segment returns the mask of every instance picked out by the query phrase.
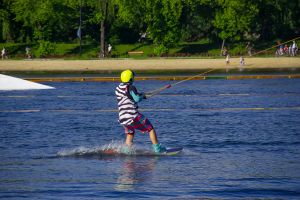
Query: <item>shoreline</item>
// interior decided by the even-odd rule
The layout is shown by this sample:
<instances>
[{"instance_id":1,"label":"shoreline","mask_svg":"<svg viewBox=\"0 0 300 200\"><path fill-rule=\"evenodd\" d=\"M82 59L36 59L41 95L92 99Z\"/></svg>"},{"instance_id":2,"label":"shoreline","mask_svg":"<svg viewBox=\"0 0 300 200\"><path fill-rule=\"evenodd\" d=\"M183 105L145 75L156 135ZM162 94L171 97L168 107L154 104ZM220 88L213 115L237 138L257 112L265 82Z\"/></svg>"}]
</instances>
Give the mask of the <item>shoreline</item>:
<instances>
[{"instance_id":1,"label":"shoreline","mask_svg":"<svg viewBox=\"0 0 300 200\"><path fill-rule=\"evenodd\" d=\"M120 82L120 78L118 77L28 77L24 79L30 81L35 82ZM253 79L296 79L300 78L300 72L299 74L285 75L234 75L216 76L212 75L206 76L197 76L191 79L194 80L206 80L219 79L232 80ZM135 81L146 81L150 80L169 81L181 81L192 78L189 76L140 76L135 78Z\"/></svg>"},{"instance_id":2,"label":"shoreline","mask_svg":"<svg viewBox=\"0 0 300 200\"><path fill-rule=\"evenodd\" d=\"M300 57L255 58L245 58L245 65L240 67L239 58L232 58L229 66L226 66L225 59L210 59L188 58L181 59L177 58L163 58L136 60L138 59L115 59L93 60L64 60L60 59L32 60L0 60L0 73L8 75L14 76L35 82L53 82L76 81L88 81L92 82L97 81L104 82L119 81L119 75L121 71L129 68L135 71L138 76L136 80L183 80L191 76L200 75L194 78L197 80L222 79L232 80L243 79L249 79L300 78Z\"/></svg>"},{"instance_id":3,"label":"shoreline","mask_svg":"<svg viewBox=\"0 0 300 200\"><path fill-rule=\"evenodd\" d=\"M143 72L160 71L194 71L214 69L235 69L242 68L246 70L277 69L289 69L293 68L295 69L300 68L300 57L291 57L259 58L245 57L245 66L240 66L239 62L239 58L231 58L231 62L228 67L225 63L225 59L199 59L197 58L193 59L189 58L187 59L169 58L147 59L140 60L134 59L115 59L93 60L60 60L54 59L36 60L0 60L0 73L25 72L53 72L57 73L62 72L64 73L89 72L110 73L117 72L127 69Z\"/></svg>"}]
</instances>

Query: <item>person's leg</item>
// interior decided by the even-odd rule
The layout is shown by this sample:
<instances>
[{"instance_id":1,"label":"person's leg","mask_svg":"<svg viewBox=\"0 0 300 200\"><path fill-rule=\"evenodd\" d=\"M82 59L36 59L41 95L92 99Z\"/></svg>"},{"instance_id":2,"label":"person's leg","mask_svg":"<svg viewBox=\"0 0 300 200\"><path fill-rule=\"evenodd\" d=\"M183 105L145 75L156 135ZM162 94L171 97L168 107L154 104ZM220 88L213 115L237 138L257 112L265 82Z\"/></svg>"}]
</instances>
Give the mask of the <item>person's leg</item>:
<instances>
[{"instance_id":1,"label":"person's leg","mask_svg":"<svg viewBox=\"0 0 300 200\"><path fill-rule=\"evenodd\" d=\"M151 123L146 117L141 114L140 114L138 118L137 117L138 122L136 127L134 127L142 132L148 132L150 139L152 143L153 151L156 153L161 153L167 150L166 149L166 148L162 146L158 143L157 135L154 128L153 127Z\"/></svg>"},{"instance_id":2,"label":"person's leg","mask_svg":"<svg viewBox=\"0 0 300 200\"><path fill-rule=\"evenodd\" d=\"M122 145L120 151L120 152L125 154L129 154L133 153L132 146L133 146L134 132L134 128L133 130L131 126L124 126L125 130L126 137L125 141L125 145Z\"/></svg>"},{"instance_id":3,"label":"person's leg","mask_svg":"<svg viewBox=\"0 0 300 200\"><path fill-rule=\"evenodd\" d=\"M140 118L141 121L139 122L143 125L139 127L142 132L148 132L149 134L150 139L153 145L154 144L158 144L158 141L156 132L153 126L149 120L144 116L141 113Z\"/></svg>"},{"instance_id":4,"label":"person's leg","mask_svg":"<svg viewBox=\"0 0 300 200\"><path fill-rule=\"evenodd\" d=\"M162 145L158 143L157 135L154 129L154 128L150 131L149 132L150 139L152 143L153 151L156 153L161 153L166 151L166 148L162 146L160 146Z\"/></svg>"},{"instance_id":5,"label":"person's leg","mask_svg":"<svg viewBox=\"0 0 300 200\"><path fill-rule=\"evenodd\" d=\"M129 146L132 146L135 132L134 127L130 126L124 126L124 130L126 135L125 144Z\"/></svg>"},{"instance_id":6,"label":"person's leg","mask_svg":"<svg viewBox=\"0 0 300 200\"><path fill-rule=\"evenodd\" d=\"M150 139L153 145L154 144L158 144L158 141L156 133L154 129L154 127L149 133Z\"/></svg>"},{"instance_id":7,"label":"person's leg","mask_svg":"<svg viewBox=\"0 0 300 200\"><path fill-rule=\"evenodd\" d=\"M292 56L295 56L295 48L292 48Z\"/></svg>"},{"instance_id":8,"label":"person's leg","mask_svg":"<svg viewBox=\"0 0 300 200\"><path fill-rule=\"evenodd\" d=\"M134 134L127 134L125 143L129 146L132 146L134 137Z\"/></svg>"}]
</instances>

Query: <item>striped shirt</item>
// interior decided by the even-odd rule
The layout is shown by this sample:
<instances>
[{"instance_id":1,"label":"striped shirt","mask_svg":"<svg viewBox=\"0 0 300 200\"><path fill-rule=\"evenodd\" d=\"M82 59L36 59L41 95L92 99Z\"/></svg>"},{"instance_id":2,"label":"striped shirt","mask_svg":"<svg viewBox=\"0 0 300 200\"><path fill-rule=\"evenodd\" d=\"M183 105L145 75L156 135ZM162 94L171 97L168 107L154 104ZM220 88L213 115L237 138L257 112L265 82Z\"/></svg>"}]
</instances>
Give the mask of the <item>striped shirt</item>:
<instances>
[{"instance_id":1,"label":"striped shirt","mask_svg":"<svg viewBox=\"0 0 300 200\"><path fill-rule=\"evenodd\" d=\"M124 83L120 83L118 87L116 87L115 93L117 97L119 114L119 122L123 125L128 125L132 124L133 120L138 116L138 106L136 102L132 99L130 94L129 93L129 86L131 85Z\"/></svg>"}]
</instances>

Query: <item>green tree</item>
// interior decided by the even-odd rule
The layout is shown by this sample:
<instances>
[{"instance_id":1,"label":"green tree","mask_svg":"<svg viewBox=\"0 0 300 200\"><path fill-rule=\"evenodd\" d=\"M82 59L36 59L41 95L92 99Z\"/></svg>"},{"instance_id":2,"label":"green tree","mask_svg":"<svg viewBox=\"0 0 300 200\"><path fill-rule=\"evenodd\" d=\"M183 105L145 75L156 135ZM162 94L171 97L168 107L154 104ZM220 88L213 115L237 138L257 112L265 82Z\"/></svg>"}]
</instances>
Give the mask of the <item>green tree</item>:
<instances>
[{"instance_id":1,"label":"green tree","mask_svg":"<svg viewBox=\"0 0 300 200\"><path fill-rule=\"evenodd\" d=\"M14 4L12 9L16 15L16 20L22 23L24 29L28 32L33 32L32 36L34 40L43 40L47 41L60 40L60 38L65 39L66 33L69 33L70 22L72 18L73 10L61 1L59 0L37 0L33 1L29 0L15 0Z\"/></svg>"},{"instance_id":2,"label":"green tree","mask_svg":"<svg viewBox=\"0 0 300 200\"><path fill-rule=\"evenodd\" d=\"M146 9L146 5L145 7L146 0L116 0L116 5L118 9L117 17L127 24L132 28L134 28L142 30L144 27L145 29L145 18L147 10Z\"/></svg>"},{"instance_id":3,"label":"green tree","mask_svg":"<svg viewBox=\"0 0 300 200\"><path fill-rule=\"evenodd\" d=\"M300 32L300 1L294 0L267 0L261 1L258 5L258 11L259 9L258 16L256 22L256 26L259 32L262 37L262 39L267 41L279 38L294 37L299 36Z\"/></svg>"},{"instance_id":4,"label":"green tree","mask_svg":"<svg viewBox=\"0 0 300 200\"><path fill-rule=\"evenodd\" d=\"M181 34L180 27L180 19L182 12L183 5L181 0L146 0L146 7L147 13L146 11L145 21L147 25L147 31L150 37L153 41L156 46L154 50L155 54L159 55L168 51L169 48L177 43L181 39L180 32Z\"/></svg>"},{"instance_id":5,"label":"green tree","mask_svg":"<svg viewBox=\"0 0 300 200\"><path fill-rule=\"evenodd\" d=\"M181 24L182 40L185 41L195 41L201 38L202 37L209 37L214 34L215 34L213 28L212 21L214 17L214 3L213 1L203 0L187 0L183 1L183 8L181 20L180 22Z\"/></svg>"},{"instance_id":6,"label":"green tree","mask_svg":"<svg viewBox=\"0 0 300 200\"><path fill-rule=\"evenodd\" d=\"M91 9L89 10L91 14L89 19L87 20L90 25L94 27L96 32L99 33L100 37L100 50L99 57L105 57L106 55L107 47L106 45L107 41L107 37L106 35L109 30L109 26L110 27L115 14L114 11L115 1L113 0L85 0L85 4L89 6Z\"/></svg>"},{"instance_id":7,"label":"green tree","mask_svg":"<svg viewBox=\"0 0 300 200\"><path fill-rule=\"evenodd\" d=\"M128 43L132 43L136 42L139 38L141 33L147 32L146 31L147 27L145 21L146 11L145 0L117 0L115 1L116 5L116 11L117 9L116 15L112 24L112 28L110 32L111 36L111 40L115 41Z\"/></svg>"},{"instance_id":8,"label":"green tree","mask_svg":"<svg viewBox=\"0 0 300 200\"><path fill-rule=\"evenodd\" d=\"M136 42L141 32L146 32L150 42L155 44L154 53L158 55L167 52L169 48L175 45L180 41L194 41L203 37L216 40L225 39L234 42L259 39L266 41L271 41L277 39L291 39L300 35L300 0L294 0L222 0L105 0L0 0L0 42L10 41L15 42L40 42L40 52L50 52L54 49L48 42L71 42L77 39L76 33L79 26L79 9L82 1L82 32L83 38L96 43L100 43L100 55L105 56L108 42L115 44L127 42ZM43 51L47 47L48 51Z\"/></svg>"},{"instance_id":9,"label":"green tree","mask_svg":"<svg viewBox=\"0 0 300 200\"><path fill-rule=\"evenodd\" d=\"M229 39L237 41L241 39L246 32L251 32L253 23L257 18L258 8L254 1L242 0L216 0L217 4L215 18L213 21L213 25L219 30L219 37L224 40Z\"/></svg>"},{"instance_id":10,"label":"green tree","mask_svg":"<svg viewBox=\"0 0 300 200\"><path fill-rule=\"evenodd\" d=\"M13 0L4 0L0 1L0 29L1 31L0 36L0 40L9 41L13 41L17 39L18 35L14 30L18 29L18 24L13 21L13 20L15 16L13 12L11 10L13 6Z\"/></svg>"}]
</instances>

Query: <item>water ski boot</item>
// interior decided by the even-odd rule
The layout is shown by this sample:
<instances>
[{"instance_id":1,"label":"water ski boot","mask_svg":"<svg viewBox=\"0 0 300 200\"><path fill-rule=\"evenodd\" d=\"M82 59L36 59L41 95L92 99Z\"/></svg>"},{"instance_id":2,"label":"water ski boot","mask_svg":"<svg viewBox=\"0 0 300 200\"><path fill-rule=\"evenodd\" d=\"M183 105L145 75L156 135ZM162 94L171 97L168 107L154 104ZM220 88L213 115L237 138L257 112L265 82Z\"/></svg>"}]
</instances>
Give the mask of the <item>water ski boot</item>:
<instances>
[{"instance_id":1,"label":"water ski boot","mask_svg":"<svg viewBox=\"0 0 300 200\"><path fill-rule=\"evenodd\" d=\"M160 145L162 144L157 143L159 144L154 144L152 145L154 153L162 153L166 152L166 148L162 146Z\"/></svg>"},{"instance_id":2,"label":"water ski boot","mask_svg":"<svg viewBox=\"0 0 300 200\"><path fill-rule=\"evenodd\" d=\"M120 153L129 155L134 154L135 151L133 147L131 146L130 146L125 145L120 148Z\"/></svg>"}]
</instances>

